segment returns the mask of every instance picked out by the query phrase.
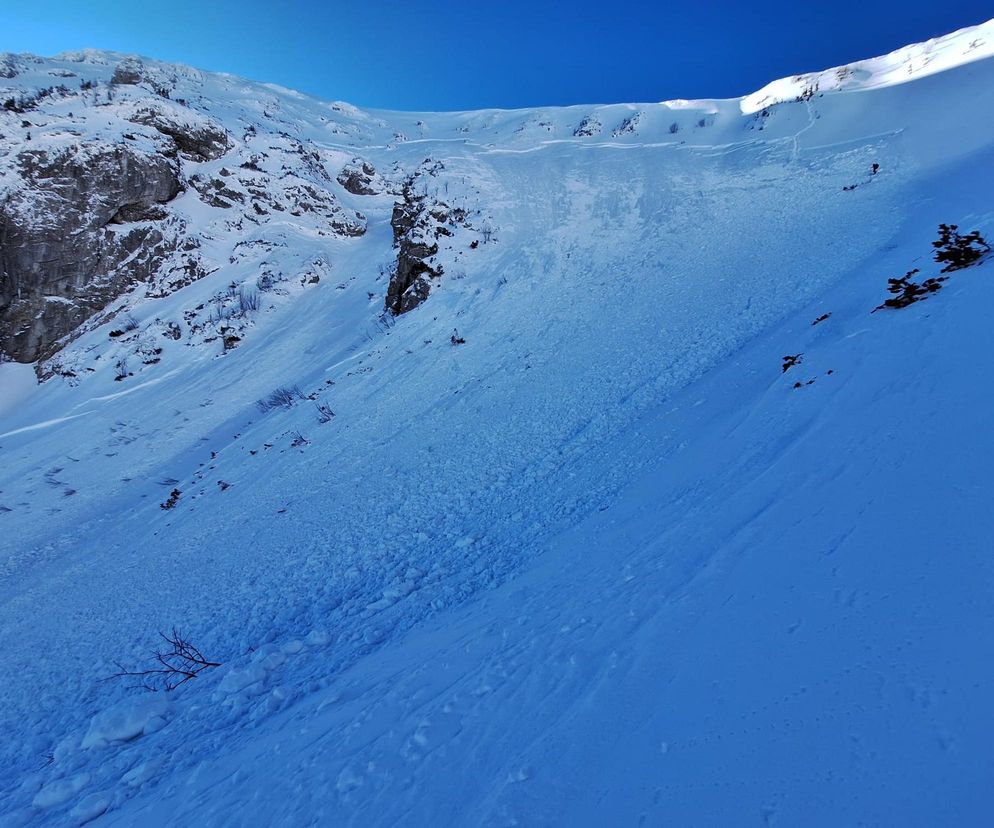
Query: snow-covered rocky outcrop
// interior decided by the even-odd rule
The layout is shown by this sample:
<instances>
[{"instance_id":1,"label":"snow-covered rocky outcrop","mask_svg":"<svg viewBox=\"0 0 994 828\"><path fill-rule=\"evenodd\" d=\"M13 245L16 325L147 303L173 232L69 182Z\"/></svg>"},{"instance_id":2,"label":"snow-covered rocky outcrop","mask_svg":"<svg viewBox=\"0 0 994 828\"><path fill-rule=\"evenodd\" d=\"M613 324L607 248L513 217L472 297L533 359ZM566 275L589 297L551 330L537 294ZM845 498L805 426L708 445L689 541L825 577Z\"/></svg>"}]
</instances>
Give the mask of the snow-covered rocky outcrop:
<instances>
[{"instance_id":1,"label":"snow-covered rocky outcrop","mask_svg":"<svg viewBox=\"0 0 994 828\"><path fill-rule=\"evenodd\" d=\"M61 148L25 149L10 158L19 182L7 192L0 214L0 270L4 274L0 295L4 355L28 363L50 355L59 339L80 327L87 319L137 283L149 280L178 246L181 228L165 206L182 190L174 150L171 158L154 147L72 144Z\"/></svg>"},{"instance_id":2,"label":"snow-covered rocky outcrop","mask_svg":"<svg viewBox=\"0 0 994 828\"><path fill-rule=\"evenodd\" d=\"M212 115L200 72L98 53L81 53L50 61L27 56L6 56L0 85L2 149L0 153L0 344L4 356L26 364L49 358L79 334L84 323L129 292L130 298L95 320L102 323L143 296L162 297L212 272L236 255L247 226L278 225L281 238L294 233L344 238L363 235L366 225L362 213L343 207L338 198L341 153L323 151L279 128L274 118L236 119L224 124ZM205 255L204 242L218 241L211 253Z\"/></svg>"},{"instance_id":3,"label":"snow-covered rocky outcrop","mask_svg":"<svg viewBox=\"0 0 994 828\"><path fill-rule=\"evenodd\" d=\"M990 811L991 667L991 409L994 207L994 22L876 59L780 81L741 99L452 113L371 112L236 78L104 52L0 58L0 188L3 350L0 383L0 824L255 825L982 824ZM145 673L178 662L190 673Z\"/></svg>"}]
</instances>

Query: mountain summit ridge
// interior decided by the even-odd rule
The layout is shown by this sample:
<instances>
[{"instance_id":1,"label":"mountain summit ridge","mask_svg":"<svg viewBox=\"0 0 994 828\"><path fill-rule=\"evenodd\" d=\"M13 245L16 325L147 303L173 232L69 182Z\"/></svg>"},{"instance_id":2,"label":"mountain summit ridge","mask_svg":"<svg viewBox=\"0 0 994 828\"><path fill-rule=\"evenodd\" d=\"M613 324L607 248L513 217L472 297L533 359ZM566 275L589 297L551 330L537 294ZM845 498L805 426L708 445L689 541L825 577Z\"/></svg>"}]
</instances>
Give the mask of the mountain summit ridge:
<instances>
[{"instance_id":1,"label":"mountain summit ridge","mask_svg":"<svg viewBox=\"0 0 994 828\"><path fill-rule=\"evenodd\" d=\"M398 114L462 114L474 112L517 112L548 108L582 108L620 106L681 105L717 101L748 101L768 95L770 91L789 85L801 84L796 92L802 92L811 82L834 75L845 75L839 80L849 80L848 89L869 88L881 85L901 83L991 56L994 50L989 41L994 24L994 19L900 47L878 56L771 80L757 90L728 98L672 99L659 101L596 103L503 108L483 107L470 110L403 110L361 106L300 91L285 85L247 79L230 72L200 69L188 64L164 60L147 55L94 48L66 50L50 56L41 56L31 53L0 52L0 61L88 62L109 65L128 60L136 60L148 65L181 71L189 75L213 75L265 87L281 93L354 109L358 112L378 112ZM834 84L826 84L827 91L833 89Z\"/></svg>"},{"instance_id":2,"label":"mountain summit ridge","mask_svg":"<svg viewBox=\"0 0 994 828\"><path fill-rule=\"evenodd\" d=\"M114 301L137 288L157 297L219 269L232 251L221 251L209 262L203 238L190 228L204 223L200 207L174 197L196 189L203 205L239 213L238 200L246 207L240 219L216 218L214 224L264 223L287 216L282 199L266 200L260 195L280 188L270 179L291 168L299 180L284 196L305 235L313 231L307 213L317 213L327 225L317 231L348 235L361 232L361 209L345 207L334 178L346 174L346 166L376 161L352 156L394 150L403 143L438 149L458 141L521 151L564 140L644 145L647 139L682 147L721 146L742 141L749 131L796 131L790 119L770 119L780 104L808 102L814 96L886 87L981 59L994 51L993 21L876 58L829 70L779 80L738 99L451 113L365 112L349 104L325 102L288 90L183 66L96 50L63 53L51 59L9 54L0 55L0 97L5 103L0 119L7 146L0 154L0 190L7 205L0 223L7 255L0 263L0 346L11 360L39 364L39 376L46 377L61 369L46 362L81 332L123 310ZM167 197L112 189L100 179L119 175L125 162L143 178L168 175ZM258 129L281 143L279 169L262 169L251 145ZM196 171L220 158L249 170L234 188L217 175ZM416 307L432 287L423 277L418 284L393 285L390 292L414 291L404 308ZM395 195L403 189L406 174L398 172L384 187ZM108 215L88 204L114 202ZM35 181L39 176L56 184L43 192ZM444 263L424 263L425 272L437 273ZM162 186L142 181L138 186L155 191ZM96 161L93 145L108 148Z\"/></svg>"}]
</instances>

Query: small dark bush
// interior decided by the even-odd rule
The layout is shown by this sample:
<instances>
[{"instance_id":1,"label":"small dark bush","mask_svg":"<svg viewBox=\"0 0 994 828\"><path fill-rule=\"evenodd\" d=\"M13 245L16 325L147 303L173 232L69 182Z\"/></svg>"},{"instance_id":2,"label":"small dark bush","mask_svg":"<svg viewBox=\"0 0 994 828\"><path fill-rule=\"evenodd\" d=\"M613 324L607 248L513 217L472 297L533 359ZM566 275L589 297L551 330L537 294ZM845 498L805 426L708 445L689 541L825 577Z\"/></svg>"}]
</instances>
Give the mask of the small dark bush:
<instances>
[{"instance_id":1,"label":"small dark bush","mask_svg":"<svg viewBox=\"0 0 994 828\"><path fill-rule=\"evenodd\" d=\"M899 278L888 278L888 291L895 295L891 298L886 300L872 312L885 308L900 309L927 298L929 294L939 291L948 277L929 278L920 283L912 281L911 277L920 272L916 267Z\"/></svg>"},{"instance_id":2,"label":"small dark bush","mask_svg":"<svg viewBox=\"0 0 994 828\"><path fill-rule=\"evenodd\" d=\"M936 249L933 259L938 263L944 263L943 273L966 268L976 263L992 249L976 230L964 236L959 233L957 225L939 224L939 239L931 243Z\"/></svg>"},{"instance_id":3,"label":"small dark bush","mask_svg":"<svg viewBox=\"0 0 994 828\"><path fill-rule=\"evenodd\" d=\"M303 399L304 395L297 385L292 387L281 387L273 391L266 397L257 401L257 406L260 411L264 413L277 408L289 408L293 406L297 400Z\"/></svg>"},{"instance_id":4,"label":"small dark bush","mask_svg":"<svg viewBox=\"0 0 994 828\"><path fill-rule=\"evenodd\" d=\"M787 355L783 357L782 373L786 372L791 368L801 363L803 354L799 353L795 355Z\"/></svg>"},{"instance_id":5,"label":"small dark bush","mask_svg":"<svg viewBox=\"0 0 994 828\"><path fill-rule=\"evenodd\" d=\"M169 510L175 507L182 493L179 489L174 488L170 494L169 498L163 503L159 505L164 510Z\"/></svg>"}]
</instances>

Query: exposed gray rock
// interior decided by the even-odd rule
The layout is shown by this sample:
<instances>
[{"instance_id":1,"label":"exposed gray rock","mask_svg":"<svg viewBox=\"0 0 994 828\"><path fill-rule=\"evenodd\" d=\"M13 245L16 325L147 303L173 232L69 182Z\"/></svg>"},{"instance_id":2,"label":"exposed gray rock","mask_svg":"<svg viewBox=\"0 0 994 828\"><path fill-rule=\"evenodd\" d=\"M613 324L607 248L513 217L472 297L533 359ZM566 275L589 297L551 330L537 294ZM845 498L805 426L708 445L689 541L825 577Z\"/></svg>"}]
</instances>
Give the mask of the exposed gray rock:
<instances>
[{"instance_id":1,"label":"exposed gray rock","mask_svg":"<svg viewBox=\"0 0 994 828\"><path fill-rule=\"evenodd\" d=\"M613 136L617 137L623 135L636 134L638 126L642 117L641 110L630 116L625 118L617 128L612 132Z\"/></svg>"},{"instance_id":2,"label":"exposed gray rock","mask_svg":"<svg viewBox=\"0 0 994 828\"><path fill-rule=\"evenodd\" d=\"M403 314L415 308L428 298L431 288L431 279L442 275L441 265L434 266L427 261L438 252L437 242L430 241L424 232L429 218L423 203L410 197L409 191L405 190L405 199L394 206L391 223L398 252L396 266L389 283L384 307L395 315Z\"/></svg>"},{"instance_id":3,"label":"exposed gray rock","mask_svg":"<svg viewBox=\"0 0 994 828\"><path fill-rule=\"evenodd\" d=\"M54 155L44 150L24 150L15 158L23 184L0 205L0 351L15 361L31 362L54 353L62 339L133 284L145 280L176 247L178 233L161 206L179 194L181 187L177 164L158 154L145 154L127 146L100 147L76 145Z\"/></svg>"},{"instance_id":4,"label":"exposed gray rock","mask_svg":"<svg viewBox=\"0 0 994 828\"><path fill-rule=\"evenodd\" d=\"M237 173L224 168L219 172L220 177L192 176L190 184L204 202L210 206L225 209L247 204L251 206L251 217L267 216L273 213L285 213L296 218L311 213L326 220L326 229L318 232L347 237L360 237L366 232L367 224L364 214L343 208L333 193L312 182L295 175L285 174L278 180L251 162L242 165Z\"/></svg>"},{"instance_id":5,"label":"exposed gray rock","mask_svg":"<svg viewBox=\"0 0 994 828\"><path fill-rule=\"evenodd\" d=\"M139 83L143 80L145 73L145 68L143 63L138 57L128 57L121 61L115 69L111 81L112 84L119 85L135 85Z\"/></svg>"},{"instance_id":6,"label":"exposed gray rock","mask_svg":"<svg viewBox=\"0 0 994 828\"><path fill-rule=\"evenodd\" d=\"M342 170L337 177L337 181L349 192L356 195L376 195L379 191L374 185L374 178L376 174L375 168L367 162L356 159Z\"/></svg>"},{"instance_id":7,"label":"exposed gray rock","mask_svg":"<svg viewBox=\"0 0 994 828\"><path fill-rule=\"evenodd\" d=\"M575 137L589 137L598 134L602 131L602 124L595 116L589 115L582 120L573 133Z\"/></svg>"},{"instance_id":8,"label":"exposed gray rock","mask_svg":"<svg viewBox=\"0 0 994 828\"><path fill-rule=\"evenodd\" d=\"M301 182L286 187L285 192L288 202L288 213L293 216L299 216L305 213L314 213L325 218L332 233L342 236L358 237L363 235L367 228L365 216L357 212L348 212L342 208L332 193L305 182Z\"/></svg>"},{"instance_id":9,"label":"exposed gray rock","mask_svg":"<svg viewBox=\"0 0 994 828\"><path fill-rule=\"evenodd\" d=\"M234 203L243 203L246 195L239 190L231 187L223 180L219 178L208 179L201 176L193 176L190 180L190 184L199 194L202 200L211 206L226 209L232 207Z\"/></svg>"},{"instance_id":10,"label":"exposed gray rock","mask_svg":"<svg viewBox=\"0 0 994 828\"><path fill-rule=\"evenodd\" d=\"M204 118L200 118L195 122L184 123L172 113L160 108L145 106L136 111L130 118L131 123L149 126L172 139L180 153L195 161L206 161L218 159L231 149L232 143L223 127Z\"/></svg>"},{"instance_id":11,"label":"exposed gray rock","mask_svg":"<svg viewBox=\"0 0 994 828\"><path fill-rule=\"evenodd\" d=\"M127 224L131 223L163 220L169 217L168 210L159 204L151 204L138 203L123 205L110 220L109 224Z\"/></svg>"},{"instance_id":12,"label":"exposed gray rock","mask_svg":"<svg viewBox=\"0 0 994 828\"><path fill-rule=\"evenodd\" d=\"M0 54L0 78L9 79L16 77L19 71L17 60L13 54L8 53Z\"/></svg>"},{"instance_id":13,"label":"exposed gray rock","mask_svg":"<svg viewBox=\"0 0 994 828\"><path fill-rule=\"evenodd\" d=\"M457 218L444 202L433 200L417 192L418 177L434 175L442 168L439 165L421 170L405 183L400 200L394 204L391 220L395 245L398 250L396 264L388 286L384 309L398 316L414 309L428 298L435 280L443 276L443 267L433 258L439 251L437 239L442 236L451 236L450 222ZM465 218L465 214L459 210L460 217Z\"/></svg>"},{"instance_id":14,"label":"exposed gray rock","mask_svg":"<svg viewBox=\"0 0 994 828\"><path fill-rule=\"evenodd\" d=\"M142 301L163 298L243 257L260 258L260 245L286 245L285 235L300 232L330 239L362 236L367 227L365 215L340 203L344 195L333 177L342 155L295 135L294 123L266 114L259 123L218 121L202 94L203 76L193 69L89 52L61 57L87 66L79 83L52 85L48 77L76 77L57 63L46 74L35 69L46 61L22 55L0 55L0 74L11 77L0 103L0 358L38 363L39 377L96 370L84 349L66 348L72 341ZM369 165L356 158L353 191L386 192L391 186ZM239 239L227 257L218 240ZM141 365L159 361L155 353L142 356ZM209 164L224 156L225 166ZM276 283L290 278L276 272ZM256 234L275 237L245 239Z\"/></svg>"}]
</instances>

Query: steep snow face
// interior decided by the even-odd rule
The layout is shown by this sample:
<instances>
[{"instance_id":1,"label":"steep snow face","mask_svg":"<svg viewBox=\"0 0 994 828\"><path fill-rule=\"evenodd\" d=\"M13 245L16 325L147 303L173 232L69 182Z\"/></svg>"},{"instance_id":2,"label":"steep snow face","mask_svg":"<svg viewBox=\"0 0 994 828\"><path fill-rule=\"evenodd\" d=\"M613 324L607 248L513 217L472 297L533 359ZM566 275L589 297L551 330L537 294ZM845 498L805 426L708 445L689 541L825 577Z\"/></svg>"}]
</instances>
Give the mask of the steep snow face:
<instances>
[{"instance_id":1,"label":"steep snow face","mask_svg":"<svg viewBox=\"0 0 994 828\"><path fill-rule=\"evenodd\" d=\"M926 301L877 313L891 277L942 278L930 244L941 221L994 236L989 197L994 156L992 23L838 73L839 87L793 79L741 100L446 114L369 113L233 78L99 53L0 62L18 88L40 88L48 72L71 72L116 96L88 110L71 142L119 142L135 100L191 112L181 136L213 123L227 136L220 156L180 158L185 191L167 206L197 236L206 271L170 286L154 279L117 298L41 370L54 378L25 395L20 366L0 365L0 623L3 817L12 824L100 819L106 824L421 824L812 823L973 821L990 797L979 770L993 727L982 692L991 671L971 658L994 638L985 603L990 584L986 411L991 293L986 259L950 276ZM210 667L171 693L148 696L107 675L141 666L174 626L220 667ZM329 217L269 208L306 185L333 196L337 215L359 215L363 233L328 232ZM422 296L398 317L388 311L403 251ZM30 141L57 141L61 122L47 114ZM945 70L926 75L915 61L930 47Z\"/></svg>"},{"instance_id":2,"label":"steep snow face","mask_svg":"<svg viewBox=\"0 0 994 828\"><path fill-rule=\"evenodd\" d=\"M901 48L887 55L814 73L809 73L774 81L761 89L741 99L741 111L747 114L756 112L766 107L794 99L809 99L826 91L857 91L902 84L991 56L990 23Z\"/></svg>"}]
</instances>

